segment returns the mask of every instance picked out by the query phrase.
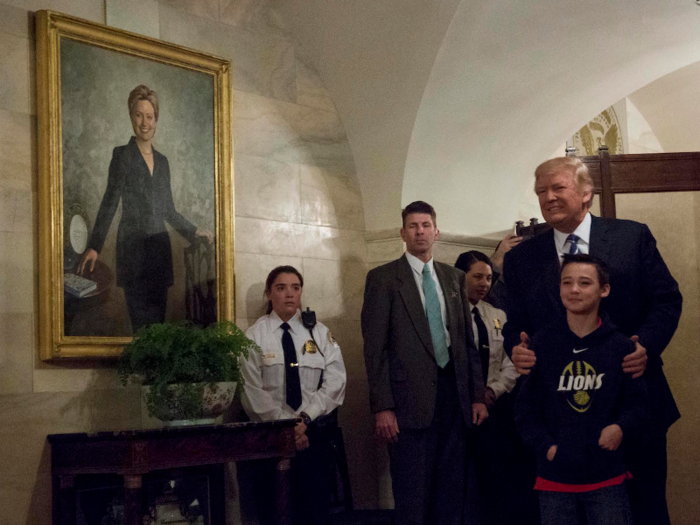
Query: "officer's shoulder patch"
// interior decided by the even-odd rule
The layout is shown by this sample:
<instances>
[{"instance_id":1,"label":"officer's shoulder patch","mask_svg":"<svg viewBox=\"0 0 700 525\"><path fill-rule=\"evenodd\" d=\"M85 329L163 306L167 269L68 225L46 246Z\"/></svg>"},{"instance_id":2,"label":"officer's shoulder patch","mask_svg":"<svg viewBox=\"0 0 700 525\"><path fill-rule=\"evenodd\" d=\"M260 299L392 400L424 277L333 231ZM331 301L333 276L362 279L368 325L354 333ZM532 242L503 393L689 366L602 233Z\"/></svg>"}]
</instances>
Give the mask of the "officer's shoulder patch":
<instances>
[{"instance_id":1,"label":"officer's shoulder patch","mask_svg":"<svg viewBox=\"0 0 700 525\"><path fill-rule=\"evenodd\" d=\"M338 344L336 340L334 338L330 330L328 330L327 333L328 342L331 344L336 345Z\"/></svg>"}]
</instances>

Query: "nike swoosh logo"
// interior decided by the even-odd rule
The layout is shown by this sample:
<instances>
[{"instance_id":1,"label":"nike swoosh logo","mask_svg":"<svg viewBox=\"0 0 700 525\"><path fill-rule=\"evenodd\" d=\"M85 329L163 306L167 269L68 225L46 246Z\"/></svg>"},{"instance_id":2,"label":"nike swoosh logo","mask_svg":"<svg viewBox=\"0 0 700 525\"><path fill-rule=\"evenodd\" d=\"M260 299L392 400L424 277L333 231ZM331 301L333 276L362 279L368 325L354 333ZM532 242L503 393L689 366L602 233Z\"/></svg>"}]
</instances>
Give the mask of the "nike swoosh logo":
<instances>
[{"instance_id":1,"label":"nike swoosh logo","mask_svg":"<svg viewBox=\"0 0 700 525\"><path fill-rule=\"evenodd\" d=\"M573 353L575 354L583 352L589 349L587 348L583 348L585 349L573 349Z\"/></svg>"}]
</instances>

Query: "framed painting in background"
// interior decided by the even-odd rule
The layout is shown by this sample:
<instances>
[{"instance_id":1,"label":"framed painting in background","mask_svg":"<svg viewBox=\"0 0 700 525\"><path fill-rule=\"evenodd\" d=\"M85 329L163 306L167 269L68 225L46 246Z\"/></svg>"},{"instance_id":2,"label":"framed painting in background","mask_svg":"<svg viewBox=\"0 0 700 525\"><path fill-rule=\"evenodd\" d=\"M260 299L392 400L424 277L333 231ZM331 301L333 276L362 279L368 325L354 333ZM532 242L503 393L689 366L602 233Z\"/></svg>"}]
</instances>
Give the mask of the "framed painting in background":
<instances>
[{"instance_id":1,"label":"framed painting in background","mask_svg":"<svg viewBox=\"0 0 700 525\"><path fill-rule=\"evenodd\" d=\"M160 41L49 11L37 12L37 68L39 239L39 315L40 357L45 360L117 357L152 308L142 297L161 296L162 316L167 321L190 320L201 324L234 318L233 267L233 202L230 65L229 61ZM142 123L150 117L152 125Z\"/></svg>"}]
</instances>

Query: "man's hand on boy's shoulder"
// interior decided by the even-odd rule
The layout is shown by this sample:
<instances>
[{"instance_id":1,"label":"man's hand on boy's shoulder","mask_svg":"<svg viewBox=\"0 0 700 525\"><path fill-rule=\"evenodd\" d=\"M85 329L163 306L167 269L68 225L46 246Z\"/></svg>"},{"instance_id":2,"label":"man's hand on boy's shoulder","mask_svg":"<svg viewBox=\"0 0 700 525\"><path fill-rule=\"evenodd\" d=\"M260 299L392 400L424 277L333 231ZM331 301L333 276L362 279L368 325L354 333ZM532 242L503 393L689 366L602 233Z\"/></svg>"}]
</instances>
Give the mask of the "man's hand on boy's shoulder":
<instances>
[{"instance_id":1,"label":"man's hand on boy's shoulder","mask_svg":"<svg viewBox=\"0 0 700 525\"><path fill-rule=\"evenodd\" d=\"M522 375L528 375L536 363L536 356L534 351L529 348L529 336L523 331L520 336L521 342L513 348L511 359L518 373ZM632 375L635 379L641 377L646 369L648 358L646 348L639 343L639 337L635 335L630 338L635 344L635 350L623 358L623 371Z\"/></svg>"},{"instance_id":2,"label":"man's hand on boy's shoulder","mask_svg":"<svg viewBox=\"0 0 700 525\"><path fill-rule=\"evenodd\" d=\"M639 337L635 335L630 338L635 344L635 350L631 353L625 356L623 360L623 371L632 375L633 378L637 378L642 376L646 368L647 362L648 360L646 348L639 343Z\"/></svg>"}]
</instances>

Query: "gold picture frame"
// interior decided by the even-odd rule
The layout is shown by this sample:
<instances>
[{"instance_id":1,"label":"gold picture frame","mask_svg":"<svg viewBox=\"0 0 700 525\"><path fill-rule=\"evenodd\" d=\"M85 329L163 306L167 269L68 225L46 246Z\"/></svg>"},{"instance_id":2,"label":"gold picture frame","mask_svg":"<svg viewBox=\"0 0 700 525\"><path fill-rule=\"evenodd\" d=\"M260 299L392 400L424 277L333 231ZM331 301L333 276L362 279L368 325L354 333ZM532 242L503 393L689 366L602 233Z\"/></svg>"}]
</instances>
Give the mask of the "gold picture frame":
<instances>
[{"instance_id":1,"label":"gold picture frame","mask_svg":"<svg viewBox=\"0 0 700 525\"><path fill-rule=\"evenodd\" d=\"M104 259L105 279L100 292L105 296L85 307L79 302L97 291L81 295L66 295L74 278L63 274L79 272L81 254L107 192L106 187L119 146L124 147L132 130L131 109L126 103L131 89L140 84L150 84L160 100L160 119L156 108L157 130L153 148L160 153L167 170L167 188L173 197L169 200L191 226L214 233L214 242L208 245L210 279L210 310L217 320L234 320L233 227L233 157L232 150L230 61L140 35L49 11L39 11L36 16L38 147L38 177L39 351L41 360L116 358L131 338L130 310L124 311L124 290L119 283L119 264ZM186 299L178 296L172 301L173 289L183 290L182 273L188 262L177 250L184 242L177 233L158 232L173 240L171 269L174 283L167 293L168 320L180 318ZM126 214L115 211L107 224L108 240L114 252L120 252L117 235ZM151 165L152 195L156 194L155 171ZM163 107L170 108L165 119ZM69 320L66 301L72 313Z\"/></svg>"}]
</instances>

